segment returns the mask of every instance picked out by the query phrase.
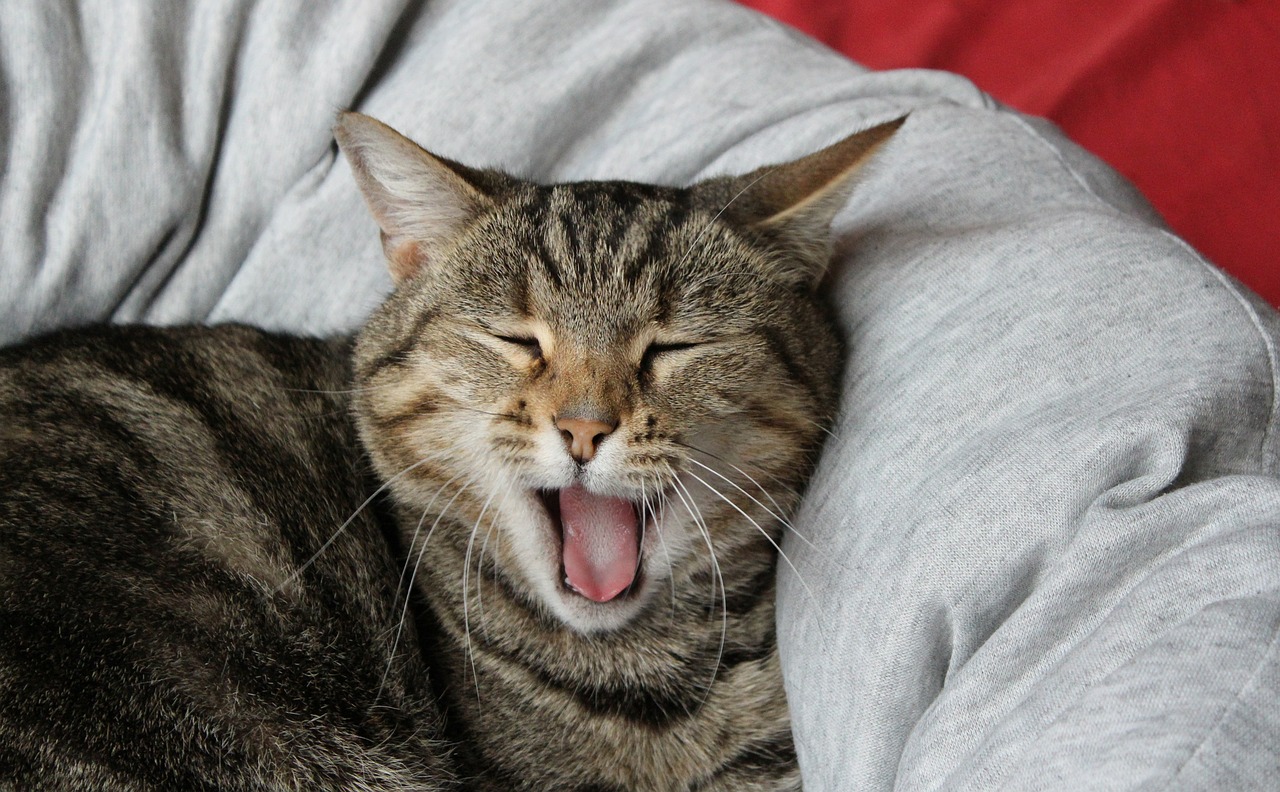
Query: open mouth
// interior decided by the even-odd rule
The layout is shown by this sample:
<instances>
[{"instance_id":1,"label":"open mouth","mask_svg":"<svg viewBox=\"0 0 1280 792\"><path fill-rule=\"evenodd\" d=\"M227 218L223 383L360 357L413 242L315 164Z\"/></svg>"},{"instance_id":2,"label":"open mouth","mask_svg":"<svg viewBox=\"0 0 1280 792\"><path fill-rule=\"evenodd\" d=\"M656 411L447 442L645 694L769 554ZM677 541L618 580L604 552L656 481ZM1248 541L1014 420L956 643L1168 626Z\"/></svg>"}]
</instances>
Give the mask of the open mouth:
<instances>
[{"instance_id":1,"label":"open mouth","mask_svg":"<svg viewBox=\"0 0 1280 792\"><path fill-rule=\"evenodd\" d=\"M594 602L602 603L629 598L637 592L642 582L641 546L646 525L643 516L646 510L631 500L592 493L579 484L559 490L541 490L537 493L561 539L561 581L565 589Z\"/></svg>"}]
</instances>

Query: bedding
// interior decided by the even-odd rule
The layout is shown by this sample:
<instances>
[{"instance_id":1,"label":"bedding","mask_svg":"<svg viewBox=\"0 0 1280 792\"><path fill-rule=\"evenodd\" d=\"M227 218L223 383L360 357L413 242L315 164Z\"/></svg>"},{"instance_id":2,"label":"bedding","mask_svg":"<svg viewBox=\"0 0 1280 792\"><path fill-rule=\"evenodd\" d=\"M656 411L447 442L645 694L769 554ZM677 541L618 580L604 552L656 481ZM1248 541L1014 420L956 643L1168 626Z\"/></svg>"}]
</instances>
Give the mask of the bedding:
<instances>
[{"instance_id":1,"label":"bedding","mask_svg":"<svg viewBox=\"0 0 1280 792\"><path fill-rule=\"evenodd\" d=\"M621 177L676 183L796 157L870 124L911 113L835 223L838 259L831 287L849 348L842 410L780 568L779 640L806 790L1275 789L1280 779L1280 555L1275 312L1172 234L1130 184L1045 122L1004 108L958 75L920 70L869 72L768 19L731 3L683 0L303 3L101 4L33 0L9 5L0 27L0 88L8 111L0 137L0 341L85 322L243 322L310 334L351 330L389 289L374 227L329 136L335 111L348 106L384 119L441 154L545 179Z\"/></svg>"}]
</instances>

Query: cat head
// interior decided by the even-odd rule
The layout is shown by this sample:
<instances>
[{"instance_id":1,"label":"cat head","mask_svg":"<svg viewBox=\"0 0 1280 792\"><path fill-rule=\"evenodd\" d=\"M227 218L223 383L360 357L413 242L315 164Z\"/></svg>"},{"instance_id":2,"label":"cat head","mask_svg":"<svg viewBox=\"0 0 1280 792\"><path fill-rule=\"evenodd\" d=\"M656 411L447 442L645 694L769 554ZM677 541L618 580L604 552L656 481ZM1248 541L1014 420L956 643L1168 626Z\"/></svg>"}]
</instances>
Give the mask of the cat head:
<instances>
[{"instance_id":1,"label":"cat head","mask_svg":"<svg viewBox=\"0 0 1280 792\"><path fill-rule=\"evenodd\" d=\"M470 565L482 554L491 557L514 598L582 634L615 629L633 620L671 587L673 599L690 581L728 575L738 560L770 558L785 515L794 505L835 407L840 355L838 336L817 290L830 259L829 224L847 197L862 163L900 126L902 119L872 128L794 162L678 189L622 182L583 182L544 186L434 156L375 119L344 112L334 132L377 223L396 290L368 322L356 345L356 414L364 444L406 514L422 516L408 543L436 542Z\"/></svg>"}]
</instances>

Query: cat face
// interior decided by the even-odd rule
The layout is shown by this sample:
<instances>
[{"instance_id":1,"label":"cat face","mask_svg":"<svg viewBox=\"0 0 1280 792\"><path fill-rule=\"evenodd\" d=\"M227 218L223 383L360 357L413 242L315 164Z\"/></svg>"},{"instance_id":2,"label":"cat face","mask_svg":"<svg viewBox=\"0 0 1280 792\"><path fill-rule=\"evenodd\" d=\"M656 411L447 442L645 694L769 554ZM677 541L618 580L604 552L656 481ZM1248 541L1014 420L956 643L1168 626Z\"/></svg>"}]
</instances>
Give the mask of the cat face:
<instances>
[{"instance_id":1,"label":"cat face","mask_svg":"<svg viewBox=\"0 0 1280 792\"><path fill-rule=\"evenodd\" d=\"M357 419L373 461L409 514L422 514L409 547L435 541L461 551L462 575L489 556L511 597L583 634L615 629L632 621L670 588L673 599L695 581L730 574L735 557L772 551L832 415L839 362L838 337L814 289L829 254L826 229L853 167L893 129L817 166L709 182L682 190L610 181L540 186L435 158L373 120L347 113L336 131L381 228L397 290L367 325L357 344ZM750 184L758 194L740 199Z\"/></svg>"}]
</instances>

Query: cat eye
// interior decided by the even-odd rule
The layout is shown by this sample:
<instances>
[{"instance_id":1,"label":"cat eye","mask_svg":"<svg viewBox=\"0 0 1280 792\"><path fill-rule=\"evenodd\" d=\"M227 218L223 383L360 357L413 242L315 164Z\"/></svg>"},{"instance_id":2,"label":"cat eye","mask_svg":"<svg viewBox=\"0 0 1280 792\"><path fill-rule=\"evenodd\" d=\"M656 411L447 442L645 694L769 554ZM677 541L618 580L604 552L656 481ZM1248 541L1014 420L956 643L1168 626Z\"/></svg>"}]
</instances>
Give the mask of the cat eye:
<instances>
[{"instance_id":1,"label":"cat eye","mask_svg":"<svg viewBox=\"0 0 1280 792\"><path fill-rule=\"evenodd\" d=\"M646 354L659 355L667 353L680 351L698 346L697 342L674 342L672 343L651 343L646 350Z\"/></svg>"},{"instance_id":2,"label":"cat eye","mask_svg":"<svg viewBox=\"0 0 1280 792\"><path fill-rule=\"evenodd\" d=\"M686 350L699 345L697 342L681 342L659 343L650 343L642 357L640 369L643 374L650 371L655 360L662 355Z\"/></svg>"},{"instance_id":3,"label":"cat eye","mask_svg":"<svg viewBox=\"0 0 1280 792\"><path fill-rule=\"evenodd\" d=\"M542 358L542 350L540 342L537 338L529 336L513 336L494 334L494 337L504 342L523 348L531 355L538 358Z\"/></svg>"}]
</instances>

